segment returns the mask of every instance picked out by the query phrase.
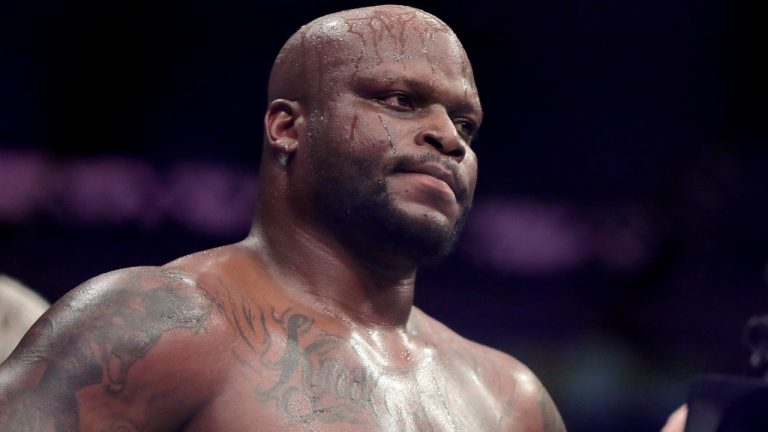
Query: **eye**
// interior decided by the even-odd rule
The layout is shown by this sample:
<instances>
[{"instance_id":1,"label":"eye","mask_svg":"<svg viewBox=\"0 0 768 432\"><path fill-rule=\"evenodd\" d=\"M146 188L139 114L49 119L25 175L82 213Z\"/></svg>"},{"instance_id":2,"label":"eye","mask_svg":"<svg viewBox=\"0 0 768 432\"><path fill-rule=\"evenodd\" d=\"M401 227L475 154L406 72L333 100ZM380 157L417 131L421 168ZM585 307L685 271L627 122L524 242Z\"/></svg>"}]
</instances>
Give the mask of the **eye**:
<instances>
[{"instance_id":1,"label":"eye","mask_svg":"<svg viewBox=\"0 0 768 432\"><path fill-rule=\"evenodd\" d=\"M404 110L414 110L415 106L411 98L407 94L396 92L397 93L392 93L378 97L374 99L383 104L397 109Z\"/></svg>"},{"instance_id":2,"label":"eye","mask_svg":"<svg viewBox=\"0 0 768 432\"><path fill-rule=\"evenodd\" d=\"M469 141L473 136L475 132L476 127L471 121L464 119L455 119L454 123L458 132L465 140Z\"/></svg>"}]
</instances>

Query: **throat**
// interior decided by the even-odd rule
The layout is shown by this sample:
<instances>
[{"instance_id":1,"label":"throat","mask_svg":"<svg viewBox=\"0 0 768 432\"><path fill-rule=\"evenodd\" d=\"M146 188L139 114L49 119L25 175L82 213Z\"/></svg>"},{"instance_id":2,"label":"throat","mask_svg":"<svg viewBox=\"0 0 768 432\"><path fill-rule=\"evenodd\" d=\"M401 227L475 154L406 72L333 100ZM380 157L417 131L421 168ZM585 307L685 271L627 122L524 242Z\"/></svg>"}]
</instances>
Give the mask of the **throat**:
<instances>
[{"instance_id":1,"label":"throat","mask_svg":"<svg viewBox=\"0 0 768 432\"><path fill-rule=\"evenodd\" d=\"M405 328L412 310L414 291L413 284L407 281L394 285L369 285L358 283L345 284L340 281L333 283L314 280L302 285L291 290L304 297L302 302L311 308L332 316L353 326L359 326L373 328L379 327L392 328Z\"/></svg>"},{"instance_id":2,"label":"throat","mask_svg":"<svg viewBox=\"0 0 768 432\"><path fill-rule=\"evenodd\" d=\"M390 266L376 264L353 253L335 241L314 232L297 230L289 237L271 235L260 240L250 240L249 244L271 275L279 291L306 307L356 325L367 326L404 327L411 312L414 295L415 269L394 269Z\"/></svg>"}]
</instances>

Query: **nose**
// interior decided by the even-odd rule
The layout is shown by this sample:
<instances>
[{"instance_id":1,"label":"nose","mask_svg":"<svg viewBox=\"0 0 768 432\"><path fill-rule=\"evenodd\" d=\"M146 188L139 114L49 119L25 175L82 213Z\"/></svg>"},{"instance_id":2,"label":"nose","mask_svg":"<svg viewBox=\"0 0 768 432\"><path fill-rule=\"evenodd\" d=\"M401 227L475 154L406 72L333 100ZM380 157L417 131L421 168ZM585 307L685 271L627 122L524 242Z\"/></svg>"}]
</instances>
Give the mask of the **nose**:
<instances>
[{"instance_id":1,"label":"nose","mask_svg":"<svg viewBox=\"0 0 768 432\"><path fill-rule=\"evenodd\" d=\"M462 161L466 153L465 143L459 134L453 121L443 107L434 110L427 116L421 129L416 136L416 143L419 145L428 145L433 147L442 153L453 158L458 162Z\"/></svg>"}]
</instances>

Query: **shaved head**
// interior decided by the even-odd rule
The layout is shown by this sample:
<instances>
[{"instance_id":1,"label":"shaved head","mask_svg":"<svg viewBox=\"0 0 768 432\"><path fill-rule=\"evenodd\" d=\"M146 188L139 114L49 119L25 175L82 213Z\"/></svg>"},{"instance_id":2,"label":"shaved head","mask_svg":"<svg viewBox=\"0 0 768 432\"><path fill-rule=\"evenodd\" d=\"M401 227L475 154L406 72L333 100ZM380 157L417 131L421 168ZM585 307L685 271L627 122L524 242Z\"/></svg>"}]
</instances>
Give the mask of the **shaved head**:
<instances>
[{"instance_id":1,"label":"shaved head","mask_svg":"<svg viewBox=\"0 0 768 432\"><path fill-rule=\"evenodd\" d=\"M280 98L305 102L320 93L323 88L332 87L338 79L333 72L341 66L351 66L358 72L392 60L399 62L406 59L420 58L432 65L438 54L432 52L435 44L450 46L459 58L466 60L466 55L457 37L445 23L435 16L416 8L397 5L383 5L342 11L321 17L303 26L289 38L280 51L275 61L269 78L268 97L270 101ZM474 85L474 78L468 61L466 61L465 77L467 86ZM437 76L440 72L433 67L433 73Z\"/></svg>"}]
</instances>

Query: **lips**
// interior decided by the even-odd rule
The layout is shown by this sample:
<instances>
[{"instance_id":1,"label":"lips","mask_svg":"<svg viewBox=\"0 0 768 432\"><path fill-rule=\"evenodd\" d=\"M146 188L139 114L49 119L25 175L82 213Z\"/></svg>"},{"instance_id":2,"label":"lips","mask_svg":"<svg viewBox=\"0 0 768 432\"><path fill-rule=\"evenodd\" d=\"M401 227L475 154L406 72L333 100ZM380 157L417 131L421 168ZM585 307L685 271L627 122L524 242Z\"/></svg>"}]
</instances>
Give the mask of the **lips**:
<instances>
[{"instance_id":1,"label":"lips","mask_svg":"<svg viewBox=\"0 0 768 432\"><path fill-rule=\"evenodd\" d=\"M458 175L458 169L447 164L435 161L425 162L411 162L407 161L397 164L394 173L407 173L428 175L444 182L450 187L457 199L463 196L463 188L459 186Z\"/></svg>"}]
</instances>

